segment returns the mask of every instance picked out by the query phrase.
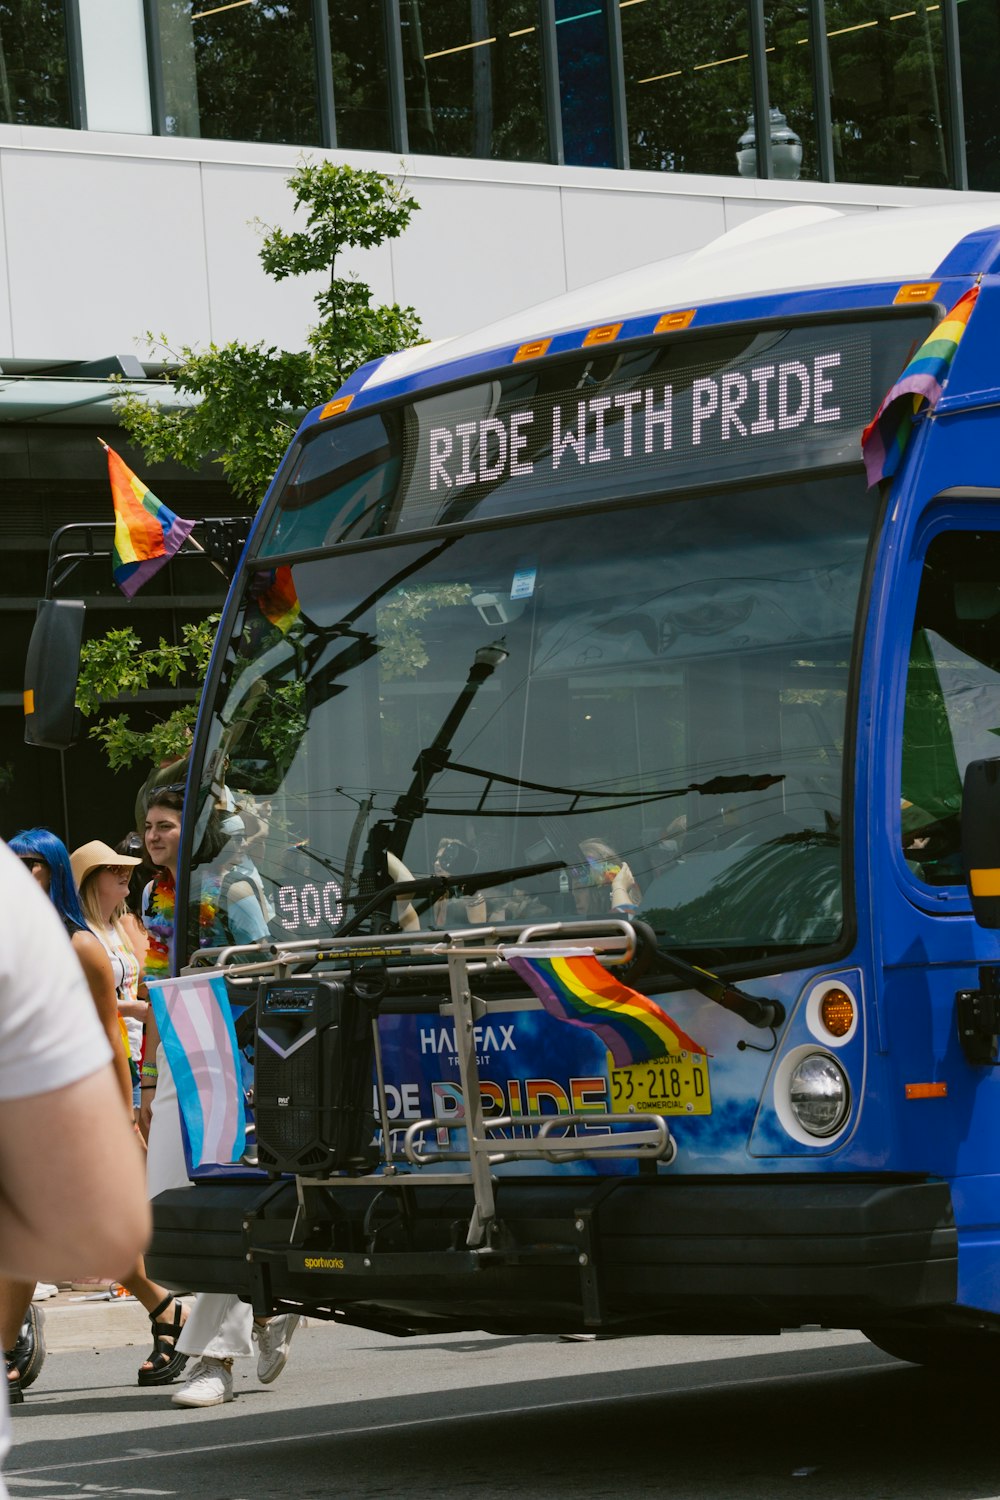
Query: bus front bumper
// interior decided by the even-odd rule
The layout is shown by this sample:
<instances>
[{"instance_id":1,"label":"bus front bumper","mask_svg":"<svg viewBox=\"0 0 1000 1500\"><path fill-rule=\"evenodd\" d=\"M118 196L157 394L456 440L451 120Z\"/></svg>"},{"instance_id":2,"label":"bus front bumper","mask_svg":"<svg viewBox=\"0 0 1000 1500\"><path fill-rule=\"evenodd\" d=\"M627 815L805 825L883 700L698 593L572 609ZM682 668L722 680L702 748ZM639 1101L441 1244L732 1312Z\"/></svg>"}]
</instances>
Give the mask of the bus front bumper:
<instances>
[{"instance_id":1,"label":"bus front bumper","mask_svg":"<svg viewBox=\"0 0 1000 1500\"><path fill-rule=\"evenodd\" d=\"M299 1215L294 1182L214 1182L168 1192L154 1200L154 1240L146 1262L149 1275L170 1287L239 1294L262 1316L285 1307L396 1333L473 1330L526 1333L602 1329L623 1332L772 1332L809 1323L851 1328L953 1308L957 1289L957 1235L947 1182L899 1177L841 1178L823 1177L665 1179L573 1177L498 1181L497 1222L486 1244L473 1250L464 1243L473 1201L467 1188L421 1186L419 1190L327 1187L308 1189Z\"/></svg>"}]
</instances>

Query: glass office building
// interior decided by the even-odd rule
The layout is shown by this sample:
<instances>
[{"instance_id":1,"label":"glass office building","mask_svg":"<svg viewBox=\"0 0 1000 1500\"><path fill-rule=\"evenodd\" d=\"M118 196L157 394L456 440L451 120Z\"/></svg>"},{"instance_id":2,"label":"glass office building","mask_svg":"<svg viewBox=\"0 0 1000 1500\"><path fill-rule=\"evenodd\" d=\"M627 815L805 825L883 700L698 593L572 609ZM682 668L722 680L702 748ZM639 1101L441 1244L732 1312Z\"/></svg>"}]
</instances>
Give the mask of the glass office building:
<instances>
[{"instance_id":1,"label":"glass office building","mask_svg":"<svg viewBox=\"0 0 1000 1500\"><path fill-rule=\"evenodd\" d=\"M1000 57L1000 2L993 0L798 0L449 0L114 0L0 0L0 122L86 129L121 129L167 136L432 155L640 170L911 187L1000 189L999 117L994 76ZM131 39L141 50L141 69L114 72L115 56Z\"/></svg>"}]
</instances>

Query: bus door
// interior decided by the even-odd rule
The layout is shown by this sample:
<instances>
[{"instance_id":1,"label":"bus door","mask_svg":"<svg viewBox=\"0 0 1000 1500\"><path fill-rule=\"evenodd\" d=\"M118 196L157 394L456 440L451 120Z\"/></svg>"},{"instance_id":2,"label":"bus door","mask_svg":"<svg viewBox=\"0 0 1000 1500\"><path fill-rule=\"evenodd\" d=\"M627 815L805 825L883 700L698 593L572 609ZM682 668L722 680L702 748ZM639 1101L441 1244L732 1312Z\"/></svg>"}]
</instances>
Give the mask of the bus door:
<instances>
[{"instance_id":1,"label":"bus door","mask_svg":"<svg viewBox=\"0 0 1000 1500\"><path fill-rule=\"evenodd\" d=\"M884 1162L891 1170L919 1170L963 1183L952 1188L957 1220L978 1224L979 1246L965 1246L960 1261L960 1301L1000 1311L1000 1289L992 1272L996 1250L981 1239L985 1226L1000 1223L1000 1073L971 1064L961 1045L956 1022L956 994L977 983L979 964L1000 959L1000 941L972 921L962 862L961 811L963 777L969 762L1000 755L1000 496L984 491L954 491L929 511L917 531L911 554L910 611L897 640L903 679L895 731L886 736L884 773L889 803L888 878L882 880L875 857L872 907L882 951L882 1047L887 1059L883 1099L888 1125ZM876 727L872 753L879 754Z\"/></svg>"}]
</instances>

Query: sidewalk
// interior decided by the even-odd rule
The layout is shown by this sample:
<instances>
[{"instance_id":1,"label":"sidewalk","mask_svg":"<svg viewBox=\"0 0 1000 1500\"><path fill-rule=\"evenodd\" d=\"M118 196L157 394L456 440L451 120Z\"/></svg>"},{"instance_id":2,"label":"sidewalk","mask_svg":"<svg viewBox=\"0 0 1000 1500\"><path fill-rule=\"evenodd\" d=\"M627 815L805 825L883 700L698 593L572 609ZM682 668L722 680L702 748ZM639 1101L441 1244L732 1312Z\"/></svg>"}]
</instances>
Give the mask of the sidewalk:
<instances>
[{"instance_id":1,"label":"sidewalk","mask_svg":"<svg viewBox=\"0 0 1000 1500\"><path fill-rule=\"evenodd\" d=\"M66 1291L35 1305L44 1315L44 1333L47 1349L52 1353L74 1350L99 1350L134 1345L151 1345L149 1317L137 1300L117 1298L111 1301L94 1301L80 1300L83 1294Z\"/></svg>"},{"instance_id":2,"label":"sidewalk","mask_svg":"<svg viewBox=\"0 0 1000 1500\"><path fill-rule=\"evenodd\" d=\"M44 1333L47 1349L51 1354L73 1350L101 1350L130 1346L144 1346L144 1353L148 1353L152 1341L148 1314L137 1300L120 1298L97 1301L81 1300L84 1294L66 1291L35 1305L44 1315ZM309 1320L303 1317L300 1327L309 1327Z\"/></svg>"}]
</instances>

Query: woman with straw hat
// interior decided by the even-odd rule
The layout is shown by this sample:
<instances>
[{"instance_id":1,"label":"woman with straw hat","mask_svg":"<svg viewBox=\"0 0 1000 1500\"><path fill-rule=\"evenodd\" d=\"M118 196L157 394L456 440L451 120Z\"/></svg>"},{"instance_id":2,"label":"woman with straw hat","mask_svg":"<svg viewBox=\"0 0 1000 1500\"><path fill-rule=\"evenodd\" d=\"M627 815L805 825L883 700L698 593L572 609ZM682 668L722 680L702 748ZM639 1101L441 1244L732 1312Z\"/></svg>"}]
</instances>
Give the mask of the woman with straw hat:
<instances>
[{"instance_id":1,"label":"woman with straw hat","mask_svg":"<svg viewBox=\"0 0 1000 1500\"><path fill-rule=\"evenodd\" d=\"M139 1100L137 1072L141 1046L142 1019L148 1006L137 997L140 966L123 924L132 873L142 862L138 857L122 855L101 840L94 840L72 852L70 863L90 930L103 946L109 958L116 987L119 1015L126 1046L130 1048L136 1071L132 1100L137 1113ZM175 1348L185 1317L185 1308L173 1294L147 1277L141 1257L134 1271L123 1283L149 1313L153 1336L153 1350L137 1371L139 1386L167 1384L177 1378L187 1361ZM138 1031L128 1034L127 1021L133 1020Z\"/></svg>"}]
</instances>

